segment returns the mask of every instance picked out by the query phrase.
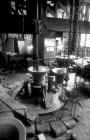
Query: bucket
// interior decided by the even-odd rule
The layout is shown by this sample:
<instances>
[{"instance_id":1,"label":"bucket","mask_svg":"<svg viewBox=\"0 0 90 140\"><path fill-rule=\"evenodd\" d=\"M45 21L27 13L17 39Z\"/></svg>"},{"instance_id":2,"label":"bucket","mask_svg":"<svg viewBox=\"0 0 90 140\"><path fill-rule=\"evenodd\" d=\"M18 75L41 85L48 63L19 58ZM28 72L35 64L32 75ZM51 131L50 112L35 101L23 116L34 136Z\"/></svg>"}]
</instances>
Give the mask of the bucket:
<instances>
[{"instance_id":1,"label":"bucket","mask_svg":"<svg viewBox=\"0 0 90 140\"><path fill-rule=\"evenodd\" d=\"M23 126L22 122L15 118L1 117L0 118L0 140L26 140L26 131L24 125Z\"/></svg>"}]
</instances>

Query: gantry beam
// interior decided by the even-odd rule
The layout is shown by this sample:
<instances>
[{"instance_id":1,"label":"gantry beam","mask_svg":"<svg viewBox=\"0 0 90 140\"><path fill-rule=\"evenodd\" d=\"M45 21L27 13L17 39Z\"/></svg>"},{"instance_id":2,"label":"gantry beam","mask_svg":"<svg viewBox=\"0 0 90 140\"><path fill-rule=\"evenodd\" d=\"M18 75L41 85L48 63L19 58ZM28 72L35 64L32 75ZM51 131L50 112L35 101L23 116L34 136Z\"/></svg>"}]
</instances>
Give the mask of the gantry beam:
<instances>
[{"instance_id":1,"label":"gantry beam","mask_svg":"<svg viewBox=\"0 0 90 140\"><path fill-rule=\"evenodd\" d=\"M70 21L67 19L62 19L50 18L47 18L43 19L43 20L47 28L47 30L55 31L60 32L69 32L69 27ZM90 33L90 22L83 21L79 21L78 24L78 32L84 33L88 32L86 33Z\"/></svg>"},{"instance_id":2,"label":"gantry beam","mask_svg":"<svg viewBox=\"0 0 90 140\"><path fill-rule=\"evenodd\" d=\"M0 32L3 33L34 33L34 29L35 29L33 22L33 20L29 19L26 15L23 19L23 16L10 15L12 16L8 17L8 20L7 19L7 18L6 18L1 21L0 22ZM69 32L69 20L67 19L62 19L48 18L44 18L43 21L44 26L46 29L46 30L58 32ZM90 34L90 22L80 21L78 23L78 32L85 33L86 33Z\"/></svg>"}]
</instances>

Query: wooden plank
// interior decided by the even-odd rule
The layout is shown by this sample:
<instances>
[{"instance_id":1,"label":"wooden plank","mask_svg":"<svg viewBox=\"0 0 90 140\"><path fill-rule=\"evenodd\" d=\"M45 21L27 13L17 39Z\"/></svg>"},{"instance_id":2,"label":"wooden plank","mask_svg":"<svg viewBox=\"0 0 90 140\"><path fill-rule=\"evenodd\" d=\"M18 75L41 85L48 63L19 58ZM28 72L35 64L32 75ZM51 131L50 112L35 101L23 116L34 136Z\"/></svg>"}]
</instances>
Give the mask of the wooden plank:
<instances>
[{"instance_id":1,"label":"wooden plank","mask_svg":"<svg viewBox=\"0 0 90 140\"><path fill-rule=\"evenodd\" d=\"M36 114L29 111L28 111L27 107L23 104L17 101L5 92L4 88L0 85L0 101L9 108L6 109L11 109L9 110L14 109L12 110L17 109L14 111L22 115L22 117L23 115L25 119L26 117L26 121L28 119L31 121L33 121L39 116L37 115Z\"/></svg>"},{"instance_id":2,"label":"wooden plank","mask_svg":"<svg viewBox=\"0 0 90 140\"><path fill-rule=\"evenodd\" d=\"M19 109L21 110L17 110L17 112L23 114L24 113L24 109L26 109L28 108L24 105L20 103L11 97L7 94L2 86L0 86L0 101L2 102L11 109Z\"/></svg>"},{"instance_id":3,"label":"wooden plank","mask_svg":"<svg viewBox=\"0 0 90 140\"><path fill-rule=\"evenodd\" d=\"M13 115L12 111L3 112L5 111L3 110L8 110L9 109L6 105L1 102L0 103L0 117L14 117L14 113Z\"/></svg>"}]
</instances>

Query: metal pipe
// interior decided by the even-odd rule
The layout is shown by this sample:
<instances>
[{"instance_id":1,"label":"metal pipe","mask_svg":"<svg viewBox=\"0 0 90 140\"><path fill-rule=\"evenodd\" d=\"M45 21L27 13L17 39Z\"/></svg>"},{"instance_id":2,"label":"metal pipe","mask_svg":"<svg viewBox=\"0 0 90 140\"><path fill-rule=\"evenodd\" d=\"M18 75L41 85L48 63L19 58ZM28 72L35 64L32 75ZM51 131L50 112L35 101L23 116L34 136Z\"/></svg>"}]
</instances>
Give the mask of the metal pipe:
<instances>
[{"instance_id":1,"label":"metal pipe","mask_svg":"<svg viewBox=\"0 0 90 140\"><path fill-rule=\"evenodd\" d=\"M39 66L38 61L38 54L39 40L39 28L40 24L39 19L39 4L38 0L37 1L36 9L37 7L36 13L37 11L36 15L36 19L34 20L35 24L35 30L36 30L34 35L33 36L34 49L33 54L33 61L34 59L33 66L34 70L38 71L38 64Z\"/></svg>"},{"instance_id":2,"label":"metal pipe","mask_svg":"<svg viewBox=\"0 0 90 140\"><path fill-rule=\"evenodd\" d=\"M39 9L38 0L37 2L37 17L36 17L38 21L39 17Z\"/></svg>"}]
</instances>

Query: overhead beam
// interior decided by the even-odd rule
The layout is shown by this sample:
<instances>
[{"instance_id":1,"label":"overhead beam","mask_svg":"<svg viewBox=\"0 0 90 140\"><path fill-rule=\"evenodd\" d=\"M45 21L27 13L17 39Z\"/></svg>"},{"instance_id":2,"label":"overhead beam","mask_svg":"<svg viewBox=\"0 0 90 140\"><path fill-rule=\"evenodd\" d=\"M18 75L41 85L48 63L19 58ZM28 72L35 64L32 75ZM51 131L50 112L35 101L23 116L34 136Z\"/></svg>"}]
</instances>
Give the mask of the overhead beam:
<instances>
[{"instance_id":1,"label":"overhead beam","mask_svg":"<svg viewBox=\"0 0 90 140\"><path fill-rule=\"evenodd\" d=\"M84 0L85 3L90 3L90 0Z\"/></svg>"},{"instance_id":2,"label":"overhead beam","mask_svg":"<svg viewBox=\"0 0 90 140\"><path fill-rule=\"evenodd\" d=\"M69 28L70 22L68 19L62 19L50 18L46 18L44 19L43 19L45 24L47 28L47 30L55 31L59 32L57 31L64 32L69 32ZM84 33L88 33L89 35L90 31L90 22L80 21L78 23L78 32Z\"/></svg>"},{"instance_id":3,"label":"overhead beam","mask_svg":"<svg viewBox=\"0 0 90 140\"><path fill-rule=\"evenodd\" d=\"M25 17L18 15L20 16L13 15L9 17L8 16L8 21L7 18L2 19L0 23L0 32L3 33L34 33L35 31L35 24L34 26L33 21L26 16L23 16ZM44 18L43 20L44 26L46 29L46 30L58 32L69 32L70 23L68 19L64 19L48 18ZM79 20L78 27L78 32L85 33L86 33L90 34L90 22L80 21Z\"/></svg>"}]
</instances>

